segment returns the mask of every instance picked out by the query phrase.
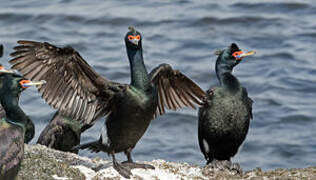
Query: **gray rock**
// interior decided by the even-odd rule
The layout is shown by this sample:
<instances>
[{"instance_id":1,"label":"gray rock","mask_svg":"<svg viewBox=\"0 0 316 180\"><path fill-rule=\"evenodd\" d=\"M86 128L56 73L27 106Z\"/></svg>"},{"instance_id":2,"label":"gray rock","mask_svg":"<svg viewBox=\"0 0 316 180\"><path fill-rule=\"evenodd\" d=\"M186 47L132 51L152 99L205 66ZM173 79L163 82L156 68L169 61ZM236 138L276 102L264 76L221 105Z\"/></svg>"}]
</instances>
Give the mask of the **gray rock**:
<instances>
[{"instance_id":1,"label":"gray rock","mask_svg":"<svg viewBox=\"0 0 316 180\"><path fill-rule=\"evenodd\" d=\"M41 145L25 145L25 157L22 163L21 169L18 175L18 180L26 180L43 179L47 180L54 179L63 180L70 179L81 180L88 179L95 180L126 179L122 177L114 170L110 161L105 160L98 158L91 159L86 157L81 157L75 154L54 150ZM133 175L131 179L143 180L154 179L168 180L179 179L187 180L188 179L198 180L219 179L253 179L257 180L266 179L316 179L316 167L312 167L299 169L277 169L270 171L263 171L259 168L241 174L227 169L215 169L210 166L200 167L196 165L192 165L185 163L181 163L167 162L163 160L154 160L151 162L145 162L154 166L155 166L155 170L136 169L132 170Z\"/></svg>"}]
</instances>

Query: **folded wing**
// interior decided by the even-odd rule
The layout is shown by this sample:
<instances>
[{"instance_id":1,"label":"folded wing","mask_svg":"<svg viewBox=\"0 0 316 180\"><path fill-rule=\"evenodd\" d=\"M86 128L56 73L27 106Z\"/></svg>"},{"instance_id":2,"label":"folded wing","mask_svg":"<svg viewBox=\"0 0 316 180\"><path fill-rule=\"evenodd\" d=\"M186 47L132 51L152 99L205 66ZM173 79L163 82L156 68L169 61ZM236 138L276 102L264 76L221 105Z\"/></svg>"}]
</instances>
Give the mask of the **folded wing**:
<instances>
[{"instance_id":1,"label":"folded wing","mask_svg":"<svg viewBox=\"0 0 316 180\"><path fill-rule=\"evenodd\" d=\"M195 109L195 104L199 105L202 104L202 100L205 96L205 92L197 85L193 81L177 70L173 70L171 66L167 64L161 64L151 71L150 75L151 79L157 88L158 92L159 99L159 103L157 108L156 115L161 115L165 113L165 106L169 109L174 110L185 107L190 107Z\"/></svg>"}]
</instances>

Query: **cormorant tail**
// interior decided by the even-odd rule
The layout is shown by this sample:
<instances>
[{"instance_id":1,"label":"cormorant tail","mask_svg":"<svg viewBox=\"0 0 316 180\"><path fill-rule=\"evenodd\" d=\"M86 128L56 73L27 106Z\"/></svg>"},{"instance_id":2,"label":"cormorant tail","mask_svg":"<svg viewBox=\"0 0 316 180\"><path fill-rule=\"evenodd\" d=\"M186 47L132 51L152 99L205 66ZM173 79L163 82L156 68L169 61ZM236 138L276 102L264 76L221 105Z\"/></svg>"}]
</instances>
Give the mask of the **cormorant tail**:
<instances>
[{"instance_id":1,"label":"cormorant tail","mask_svg":"<svg viewBox=\"0 0 316 180\"><path fill-rule=\"evenodd\" d=\"M72 150L87 149L91 150L91 152L96 152L103 151L107 152L106 149L107 149L106 146L102 145L98 139L97 141L95 141L79 145L73 147Z\"/></svg>"}]
</instances>

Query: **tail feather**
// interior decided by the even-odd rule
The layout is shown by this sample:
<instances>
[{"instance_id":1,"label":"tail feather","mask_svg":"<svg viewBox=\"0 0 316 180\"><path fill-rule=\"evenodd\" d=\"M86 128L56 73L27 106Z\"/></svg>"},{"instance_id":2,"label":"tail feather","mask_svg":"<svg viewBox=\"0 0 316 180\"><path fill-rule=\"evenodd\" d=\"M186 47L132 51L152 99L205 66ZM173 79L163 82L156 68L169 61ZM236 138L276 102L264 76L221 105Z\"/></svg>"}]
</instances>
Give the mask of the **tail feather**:
<instances>
[{"instance_id":1,"label":"tail feather","mask_svg":"<svg viewBox=\"0 0 316 180\"><path fill-rule=\"evenodd\" d=\"M95 141L79 145L73 147L72 150L87 149L91 150L91 152L98 152L103 151L108 152L104 150L107 148L105 147L101 144L99 140L97 141Z\"/></svg>"}]
</instances>

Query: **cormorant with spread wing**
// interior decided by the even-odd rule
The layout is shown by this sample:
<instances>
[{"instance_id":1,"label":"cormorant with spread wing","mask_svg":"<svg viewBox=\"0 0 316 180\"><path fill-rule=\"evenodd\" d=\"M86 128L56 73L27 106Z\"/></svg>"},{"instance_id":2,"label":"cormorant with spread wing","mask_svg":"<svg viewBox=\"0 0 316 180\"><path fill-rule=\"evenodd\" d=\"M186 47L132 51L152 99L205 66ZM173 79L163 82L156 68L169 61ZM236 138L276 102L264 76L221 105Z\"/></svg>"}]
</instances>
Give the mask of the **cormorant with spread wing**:
<instances>
[{"instance_id":1,"label":"cormorant with spread wing","mask_svg":"<svg viewBox=\"0 0 316 180\"><path fill-rule=\"evenodd\" d=\"M132 168L148 168L155 169L152 165L134 163L131 157L131 152L148 127L151 121L159 114L161 115L165 113L165 107L174 110L178 108L187 107L195 108L194 104L200 104L205 95L204 91L199 88L194 82L180 72L172 69L170 65L166 64L162 64L155 68L148 74L144 63L142 51L142 35L133 27L129 27L129 32L125 35L125 40L128 57L130 63L131 77L131 81L130 85L113 82L98 75L79 54L72 47L59 48L48 43L44 43L28 41L18 41L20 46L15 47L15 52L11 54L15 58L10 61L13 65L12 68L19 70L26 77L32 80L44 79L48 83L39 88L43 98L52 106L58 109L62 113L68 115L73 119L80 120L84 124L92 124L95 117L108 114L106 121L99 140L76 147L78 149L88 148L95 152L103 151L108 153L112 156L113 162L113 166L123 177L130 178ZM122 163L118 163L115 159L115 153L124 152L128 160Z\"/></svg>"}]
</instances>

